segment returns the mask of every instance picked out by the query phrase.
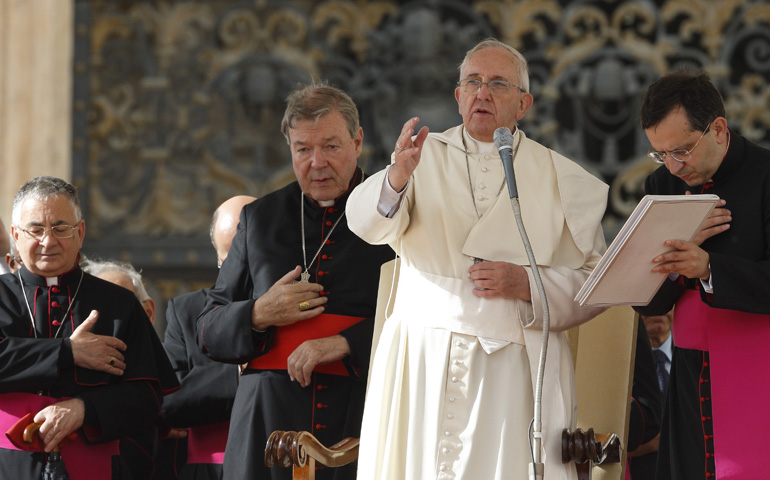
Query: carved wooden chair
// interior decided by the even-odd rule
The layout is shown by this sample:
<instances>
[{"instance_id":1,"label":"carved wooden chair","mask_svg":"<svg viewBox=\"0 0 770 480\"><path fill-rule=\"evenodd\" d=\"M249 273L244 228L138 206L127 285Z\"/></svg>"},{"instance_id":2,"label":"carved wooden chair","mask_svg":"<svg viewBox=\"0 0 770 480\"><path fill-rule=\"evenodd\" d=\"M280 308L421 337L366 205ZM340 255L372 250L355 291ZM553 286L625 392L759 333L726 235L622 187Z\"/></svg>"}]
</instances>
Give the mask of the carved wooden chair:
<instances>
[{"instance_id":1,"label":"carved wooden chair","mask_svg":"<svg viewBox=\"0 0 770 480\"><path fill-rule=\"evenodd\" d=\"M293 480L315 480L315 467L317 462L328 467L339 467L355 461L358 456L359 439L350 438L345 439L329 448L323 446L310 432L276 431L269 437L265 451L265 463L267 467L280 466L293 469Z\"/></svg>"},{"instance_id":2,"label":"carved wooden chair","mask_svg":"<svg viewBox=\"0 0 770 480\"><path fill-rule=\"evenodd\" d=\"M623 449L627 439L636 334L636 317L631 307L613 307L589 322L567 332L576 372L577 397L579 407L576 431L564 430L562 436L562 463L576 462L579 480L622 480L625 473L625 457ZM329 448L324 447L309 432L290 432L276 431L269 438L265 453L265 464L270 467L276 465L293 468L293 480L315 480L315 462L331 467L341 466L356 460L358 455L358 439L347 438ZM373 356L385 316L393 309L390 299L393 282L398 277L398 263L392 260L382 266L372 351ZM598 434L594 432L613 432Z\"/></svg>"},{"instance_id":3,"label":"carved wooden chair","mask_svg":"<svg viewBox=\"0 0 770 480\"><path fill-rule=\"evenodd\" d=\"M629 307L612 307L589 322L567 332L574 360L578 408L577 427L573 433L565 429L562 436L562 459L564 463L571 461L576 462L579 480L623 479L625 475L625 446L627 442L637 329L635 312ZM612 432L598 434L593 432Z\"/></svg>"}]
</instances>

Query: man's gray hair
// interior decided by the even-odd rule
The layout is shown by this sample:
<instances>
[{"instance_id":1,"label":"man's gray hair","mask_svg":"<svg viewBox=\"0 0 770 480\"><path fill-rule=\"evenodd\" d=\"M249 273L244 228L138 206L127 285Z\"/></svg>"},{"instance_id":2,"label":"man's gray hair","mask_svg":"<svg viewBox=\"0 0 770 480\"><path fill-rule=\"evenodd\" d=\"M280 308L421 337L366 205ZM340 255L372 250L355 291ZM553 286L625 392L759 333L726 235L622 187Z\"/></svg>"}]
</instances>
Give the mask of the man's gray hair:
<instances>
[{"instance_id":1,"label":"man's gray hair","mask_svg":"<svg viewBox=\"0 0 770 480\"><path fill-rule=\"evenodd\" d=\"M94 276L99 276L104 273L113 272L125 275L129 277L136 292L136 295L140 302L144 302L150 298L144 286L140 272L135 269L131 264L118 261L88 260L82 266L84 271Z\"/></svg>"},{"instance_id":2,"label":"man's gray hair","mask_svg":"<svg viewBox=\"0 0 770 480\"><path fill-rule=\"evenodd\" d=\"M511 54L517 61L517 70L520 86L523 91L529 93L529 85L530 87L528 64L526 58L519 51L508 45L494 38L488 38L479 43L467 52L463 60L460 64L458 68L460 76L460 80L463 80L462 76L463 70L470 58L479 51L488 48L499 48L504 50Z\"/></svg>"},{"instance_id":3,"label":"man's gray hair","mask_svg":"<svg viewBox=\"0 0 770 480\"><path fill-rule=\"evenodd\" d=\"M287 96L287 105L281 125L281 131L290 145L289 129L294 128L299 120L318 120L326 115L336 111L340 113L345 120L351 138L355 139L358 135L359 125L359 112L353 100L342 90L322 83L315 83L308 85L299 85Z\"/></svg>"},{"instance_id":4,"label":"man's gray hair","mask_svg":"<svg viewBox=\"0 0 770 480\"><path fill-rule=\"evenodd\" d=\"M61 179L50 176L39 176L28 181L19 189L14 198L12 208L12 223L18 227L21 220L21 207L25 200L29 198L34 198L40 200L44 200L51 197L61 195L68 199L73 207L77 223L81 220L82 215L79 202L76 188L69 183Z\"/></svg>"}]
</instances>

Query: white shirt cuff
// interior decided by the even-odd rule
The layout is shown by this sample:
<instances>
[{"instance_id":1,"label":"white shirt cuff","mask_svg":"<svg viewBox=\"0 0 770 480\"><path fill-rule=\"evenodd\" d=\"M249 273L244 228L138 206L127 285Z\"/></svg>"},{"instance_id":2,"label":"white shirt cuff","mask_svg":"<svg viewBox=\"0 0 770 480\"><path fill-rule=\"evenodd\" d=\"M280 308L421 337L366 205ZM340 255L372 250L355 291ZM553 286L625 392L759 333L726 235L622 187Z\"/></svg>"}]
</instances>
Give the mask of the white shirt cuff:
<instances>
[{"instance_id":1,"label":"white shirt cuff","mask_svg":"<svg viewBox=\"0 0 770 480\"><path fill-rule=\"evenodd\" d=\"M703 280L701 279L700 281L706 293L713 294L712 276L711 272L707 280ZM710 272L710 263L708 266Z\"/></svg>"},{"instance_id":2,"label":"white shirt cuff","mask_svg":"<svg viewBox=\"0 0 770 480\"><path fill-rule=\"evenodd\" d=\"M378 212L383 216L387 218L392 218L398 210L403 195L409 183L403 188L401 192L397 192L393 189L388 180L388 175L390 166L388 166L385 173L380 196L377 207Z\"/></svg>"}]
</instances>

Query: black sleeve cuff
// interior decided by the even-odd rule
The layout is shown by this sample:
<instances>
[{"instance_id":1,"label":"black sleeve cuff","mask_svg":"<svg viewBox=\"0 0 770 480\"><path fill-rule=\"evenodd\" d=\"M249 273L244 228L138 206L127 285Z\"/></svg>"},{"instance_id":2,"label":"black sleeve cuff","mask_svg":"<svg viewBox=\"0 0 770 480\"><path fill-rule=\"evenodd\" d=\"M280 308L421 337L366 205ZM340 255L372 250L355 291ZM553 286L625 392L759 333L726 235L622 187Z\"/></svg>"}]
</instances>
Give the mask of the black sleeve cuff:
<instances>
[{"instance_id":1,"label":"black sleeve cuff","mask_svg":"<svg viewBox=\"0 0 770 480\"><path fill-rule=\"evenodd\" d=\"M666 279L663 283L658 291L648 305L642 306L634 306L633 309L638 313L646 316L659 315L663 315L670 311L686 288L677 281Z\"/></svg>"},{"instance_id":2,"label":"black sleeve cuff","mask_svg":"<svg viewBox=\"0 0 770 480\"><path fill-rule=\"evenodd\" d=\"M100 427L98 417L95 410L91 404L89 399L85 397L75 397L81 399L84 403L85 407L84 420L84 425L92 427Z\"/></svg>"},{"instance_id":3,"label":"black sleeve cuff","mask_svg":"<svg viewBox=\"0 0 770 480\"><path fill-rule=\"evenodd\" d=\"M339 334L347 340L350 348L350 355L343 359L343 363L346 367L350 375L354 378L361 379L365 381L368 375L372 345L372 340L374 328L374 318L366 318L346 329L342 330Z\"/></svg>"},{"instance_id":4,"label":"black sleeve cuff","mask_svg":"<svg viewBox=\"0 0 770 480\"><path fill-rule=\"evenodd\" d=\"M72 351L71 342L69 338L65 338L62 342L57 365L60 371L74 366L74 357Z\"/></svg>"}]
</instances>

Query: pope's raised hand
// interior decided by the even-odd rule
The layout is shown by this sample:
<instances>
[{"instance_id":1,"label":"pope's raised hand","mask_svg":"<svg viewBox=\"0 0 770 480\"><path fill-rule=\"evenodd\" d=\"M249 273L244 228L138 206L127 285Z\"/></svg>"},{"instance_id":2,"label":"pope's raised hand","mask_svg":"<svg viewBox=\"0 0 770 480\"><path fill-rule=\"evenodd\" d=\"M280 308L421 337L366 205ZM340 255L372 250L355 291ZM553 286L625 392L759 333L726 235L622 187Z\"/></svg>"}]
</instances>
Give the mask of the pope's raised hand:
<instances>
[{"instance_id":1,"label":"pope's raised hand","mask_svg":"<svg viewBox=\"0 0 770 480\"><path fill-rule=\"evenodd\" d=\"M391 186L396 192L400 192L406 185L410 177L419 163L424 142L429 132L428 126L423 126L414 138L414 129L419 121L419 117L413 117L405 123L396 143L394 161L388 172L388 180Z\"/></svg>"}]
</instances>

